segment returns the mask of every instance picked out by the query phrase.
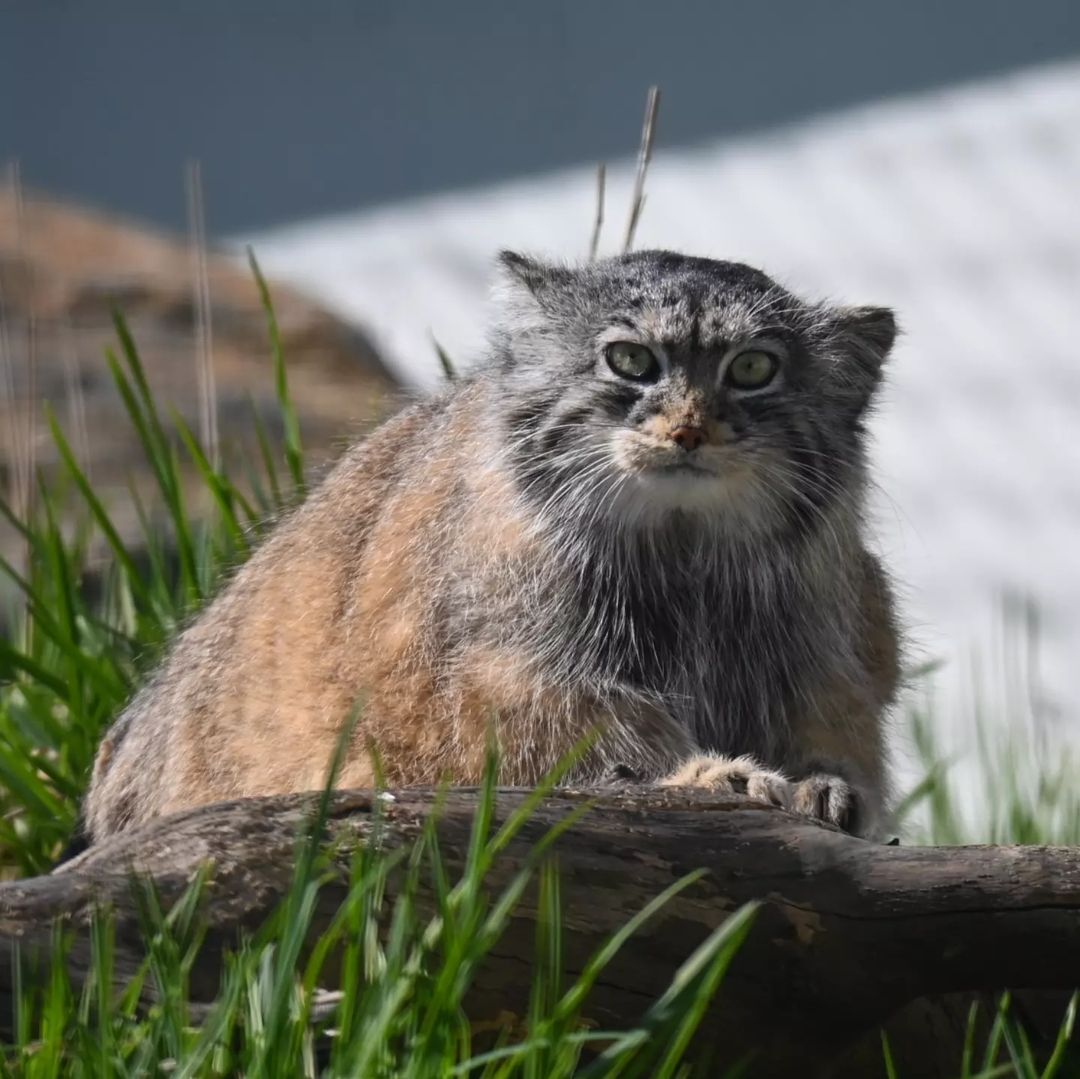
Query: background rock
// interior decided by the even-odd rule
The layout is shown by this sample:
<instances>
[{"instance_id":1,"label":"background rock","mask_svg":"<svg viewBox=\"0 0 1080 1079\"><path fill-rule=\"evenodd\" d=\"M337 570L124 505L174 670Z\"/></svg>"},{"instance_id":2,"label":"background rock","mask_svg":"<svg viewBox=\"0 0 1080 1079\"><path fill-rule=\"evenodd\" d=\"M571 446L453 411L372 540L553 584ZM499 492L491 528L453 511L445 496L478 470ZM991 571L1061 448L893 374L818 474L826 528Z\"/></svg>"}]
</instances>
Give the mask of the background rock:
<instances>
[{"instance_id":1,"label":"background rock","mask_svg":"<svg viewBox=\"0 0 1080 1079\"><path fill-rule=\"evenodd\" d=\"M200 428L200 386L195 262L191 243L28 192L20 202L13 187L0 196L0 488L9 500L25 501L26 476L39 468L47 477L58 469L59 456L46 424L45 403L55 411L74 448L128 539L135 542L139 531L128 484L153 497L153 480L106 364L105 348L119 349L111 313L118 308L126 317L151 385L163 410L175 409L197 433ZM290 385L310 463L317 465L393 408L396 385L366 337L293 291L270 283L288 365ZM212 364L222 458L227 461L241 449L254 450L253 403L276 442L281 434L267 325L250 268L234 257L211 253L206 258ZM0 551L10 558L17 547L14 530L0 524ZM193 499L202 495L198 482L190 483Z\"/></svg>"}]
</instances>

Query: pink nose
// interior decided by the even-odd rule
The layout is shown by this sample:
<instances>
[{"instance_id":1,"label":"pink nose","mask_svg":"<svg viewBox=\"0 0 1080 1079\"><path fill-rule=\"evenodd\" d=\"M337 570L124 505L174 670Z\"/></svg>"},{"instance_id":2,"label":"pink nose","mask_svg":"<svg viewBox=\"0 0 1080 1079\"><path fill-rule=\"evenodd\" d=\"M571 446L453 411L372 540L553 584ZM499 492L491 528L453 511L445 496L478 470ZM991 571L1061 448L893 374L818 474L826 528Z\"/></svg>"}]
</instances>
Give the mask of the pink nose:
<instances>
[{"instance_id":1,"label":"pink nose","mask_svg":"<svg viewBox=\"0 0 1080 1079\"><path fill-rule=\"evenodd\" d=\"M687 452L693 451L703 444L706 440L705 432L699 427L686 425L681 425L671 430L669 438Z\"/></svg>"}]
</instances>

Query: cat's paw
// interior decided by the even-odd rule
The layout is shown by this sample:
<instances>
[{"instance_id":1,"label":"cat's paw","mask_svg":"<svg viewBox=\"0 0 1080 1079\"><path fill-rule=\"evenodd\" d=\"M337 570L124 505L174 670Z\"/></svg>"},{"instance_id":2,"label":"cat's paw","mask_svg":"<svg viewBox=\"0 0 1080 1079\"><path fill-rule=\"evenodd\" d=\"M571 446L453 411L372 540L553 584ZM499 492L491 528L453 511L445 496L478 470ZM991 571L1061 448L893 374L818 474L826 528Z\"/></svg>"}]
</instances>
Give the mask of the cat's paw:
<instances>
[{"instance_id":1,"label":"cat's paw","mask_svg":"<svg viewBox=\"0 0 1080 1079\"><path fill-rule=\"evenodd\" d=\"M860 815L860 799L854 787L841 777L831 774L817 773L797 782L793 786L791 808L800 813L835 825L849 832L857 831Z\"/></svg>"},{"instance_id":2,"label":"cat's paw","mask_svg":"<svg viewBox=\"0 0 1080 1079\"><path fill-rule=\"evenodd\" d=\"M689 758L676 771L659 781L658 785L668 787L700 788L721 793L745 796L755 800L781 806L789 805L792 791L790 781L781 773L765 768L751 756L730 757L714 755L702 755Z\"/></svg>"}]
</instances>

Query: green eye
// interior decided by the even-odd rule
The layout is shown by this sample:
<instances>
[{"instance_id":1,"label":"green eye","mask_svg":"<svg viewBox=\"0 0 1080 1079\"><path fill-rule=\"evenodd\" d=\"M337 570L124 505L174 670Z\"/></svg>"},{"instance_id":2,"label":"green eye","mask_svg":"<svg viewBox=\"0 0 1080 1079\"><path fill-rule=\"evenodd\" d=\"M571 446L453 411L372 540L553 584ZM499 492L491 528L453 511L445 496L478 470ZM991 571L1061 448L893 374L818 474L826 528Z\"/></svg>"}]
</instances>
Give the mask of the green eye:
<instances>
[{"instance_id":1,"label":"green eye","mask_svg":"<svg viewBox=\"0 0 1080 1079\"><path fill-rule=\"evenodd\" d=\"M765 386L774 378L779 368L779 360L771 353L761 350L749 350L736 356L731 362L727 370L726 379L733 386L743 389L757 389Z\"/></svg>"},{"instance_id":2,"label":"green eye","mask_svg":"<svg viewBox=\"0 0 1080 1079\"><path fill-rule=\"evenodd\" d=\"M656 355L646 346L630 342L614 342L606 346L605 357L610 369L621 377L639 380L649 380L658 376L660 368Z\"/></svg>"}]
</instances>

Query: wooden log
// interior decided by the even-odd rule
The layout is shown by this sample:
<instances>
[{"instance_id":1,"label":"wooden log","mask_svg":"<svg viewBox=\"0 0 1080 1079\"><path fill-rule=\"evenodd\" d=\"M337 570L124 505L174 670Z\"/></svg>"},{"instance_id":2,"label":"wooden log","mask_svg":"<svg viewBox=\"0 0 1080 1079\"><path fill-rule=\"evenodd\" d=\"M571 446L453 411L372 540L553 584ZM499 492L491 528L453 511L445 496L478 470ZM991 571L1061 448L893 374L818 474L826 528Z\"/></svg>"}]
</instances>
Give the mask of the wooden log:
<instances>
[{"instance_id":1,"label":"wooden log","mask_svg":"<svg viewBox=\"0 0 1080 1079\"><path fill-rule=\"evenodd\" d=\"M734 1060L750 1049L759 1052L756 1074L807 1074L916 1001L919 1027L928 1031L926 1053L942 1048L941 1013L931 999L936 995L1021 988L1071 990L1080 980L1080 849L1044 847L905 847L874 844L769 806L685 791L632 788L597 791L560 790L547 798L498 861L489 879L497 890L521 868L540 836L588 798L596 803L556 844L562 881L564 936L571 977L606 938L673 881L698 867L707 870L621 951L597 986L587 1014L605 1028L629 1027L664 989L679 964L730 912L751 898L765 903L703 1026L702 1036L720 1046L720 1060ZM222 949L242 930L259 926L289 885L298 831L311 816L317 795L251 799L200 808L106 840L49 875L0 885L0 1018L10 1015L10 957L15 943L48 951L51 921L61 916L77 931L69 965L78 983L90 962L85 930L94 907L107 903L117 915L117 974L133 971L144 953L131 893L131 872L152 877L165 903L175 901L198 868L211 861L214 881L204 903L210 933L192 985L195 995L213 996ZM475 984L469 1010L476 1020L526 1011L535 917L534 898L527 896ZM439 847L452 873L463 862L479 792L457 788L443 797L438 822ZM391 845L417 836L437 797L431 790L401 790L380 802L383 834ZM363 841L371 830L376 797L370 792L340 792L331 801L330 836ZM313 931L323 931L344 893L344 883L329 883ZM528 794L520 789L499 790L496 819L504 819ZM926 1061L921 1076L939 1074Z\"/></svg>"}]
</instances>

